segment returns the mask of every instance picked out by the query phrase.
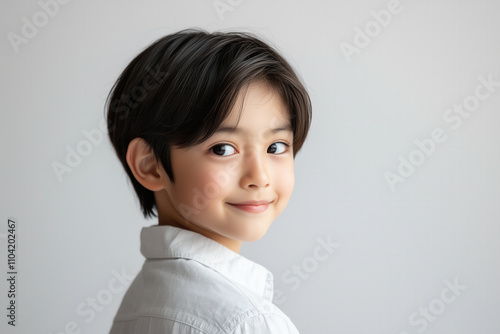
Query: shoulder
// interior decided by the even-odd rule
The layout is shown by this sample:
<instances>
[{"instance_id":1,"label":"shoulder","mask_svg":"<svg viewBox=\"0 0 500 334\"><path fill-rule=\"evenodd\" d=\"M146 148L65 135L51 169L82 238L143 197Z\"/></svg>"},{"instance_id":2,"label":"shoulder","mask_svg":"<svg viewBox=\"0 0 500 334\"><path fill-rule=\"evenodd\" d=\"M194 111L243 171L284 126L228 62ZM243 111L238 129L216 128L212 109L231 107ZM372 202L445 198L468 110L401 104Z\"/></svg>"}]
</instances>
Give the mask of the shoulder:
<instances>
[{"instance_id":1,"label":"shoulder","mask_svg":"<svg viewBox=\"0 0 500 334\"><path fill-rule=\"evenodd\" d=\"M143 322L157 328L157 332L174 329L176 333L279 333L297 333L293 331L277 330L283 328L290 327L291 322L275 305L245 287L231 280L219 272L196 261L185 259L162 260L146 261L143 268L129 288L123 300L115 320L115 327L123 326L134 327ZM127 333L119 331L115 333Z\"/></svg>"},{"instance_id":2,"label":"shoulder","mask_svg":"<svg viewBox=\"0 0 500 334\"><path fill-rule=\"evenodd\" d=\"M276 333L283 334L299 334L298 330L287 316L272 303L270 303L261 305L262 309L258 312L253 314L248 314L247 316L240 319L241 321L229 331L226 333L237 334L257 333L262 334L272 334Z\"/></svg>"},{"instance_id":3,"label":"shoulder","mask_svg":"<svg viewBox=\"0 0 500 334\"><path fill-rule=\"evenodd\" d=\"M285 334L289 331L272 331L272 332L257 330L282 323L290 323L288 317L284 314L272 303L253 291L229 278L217 271L198 262L189 260L175 263L179 270L172 274L178 277L179 286L171 285L165 289L177 290L188 303L182 303L182 310L189 314L196 314L198 319L216 328L216 333L280 333ZM242 328L248 330L240 332Z\"/></svg>"}]
</instances>

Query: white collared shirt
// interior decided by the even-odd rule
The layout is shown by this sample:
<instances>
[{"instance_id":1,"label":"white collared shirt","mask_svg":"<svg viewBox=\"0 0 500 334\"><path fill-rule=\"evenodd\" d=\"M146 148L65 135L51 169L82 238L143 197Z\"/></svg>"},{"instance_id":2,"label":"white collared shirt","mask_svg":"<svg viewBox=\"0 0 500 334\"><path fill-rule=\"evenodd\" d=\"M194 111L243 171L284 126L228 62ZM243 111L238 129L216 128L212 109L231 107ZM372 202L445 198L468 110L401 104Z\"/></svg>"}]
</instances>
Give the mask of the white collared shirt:
<instances>
[{"instance_id":1,"label":"white collared shirt","mask_svg":"<svg viewBox=\"0 0 500 334\"><path fill-rule=\"evenodd\" d=\"M230 333L235 334L249 333L264 334L298 334L298 331L287 316L280 311L272 302L273 292L273 278L271 273L262 266L251 261L216 242L200 234L170 226L152 226L143 228L141 232L141 253L147 258L142 269L132 283L125 295L113 323L110 334L165 334L169 333L188 334Z\"/></svg>"}]
</instances>

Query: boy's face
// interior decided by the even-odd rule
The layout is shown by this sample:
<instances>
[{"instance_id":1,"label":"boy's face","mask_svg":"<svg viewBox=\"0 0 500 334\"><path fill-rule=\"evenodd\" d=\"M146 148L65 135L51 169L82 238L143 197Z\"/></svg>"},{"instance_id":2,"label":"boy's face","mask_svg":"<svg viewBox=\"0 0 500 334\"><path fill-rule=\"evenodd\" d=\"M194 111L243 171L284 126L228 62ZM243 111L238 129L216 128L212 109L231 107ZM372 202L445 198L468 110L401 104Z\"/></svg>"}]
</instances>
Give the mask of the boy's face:
<instances>
[{"instance_id":1,"label":"boy's face","mask_svg":"<svg viewBox=\"0 0 500 334\"><path fill-rule=\"evenodd\" d=\"M288 112L279 95L266 84L258 82L250 84L246 93L239 95L234 108L215 134L203 143L187 148L172 148L171 159L175 183L166 178L164 189L155 194L159 215L159 224L172 225L185 228L205 235L238 252L242 242L258 240L264 235L274 220L279 216L286 206L292 193L294 182L293 135ZM232 133L228 128L237 128ZM241 117L238 121L241 109Z\"/></svg>"}]
</instances>

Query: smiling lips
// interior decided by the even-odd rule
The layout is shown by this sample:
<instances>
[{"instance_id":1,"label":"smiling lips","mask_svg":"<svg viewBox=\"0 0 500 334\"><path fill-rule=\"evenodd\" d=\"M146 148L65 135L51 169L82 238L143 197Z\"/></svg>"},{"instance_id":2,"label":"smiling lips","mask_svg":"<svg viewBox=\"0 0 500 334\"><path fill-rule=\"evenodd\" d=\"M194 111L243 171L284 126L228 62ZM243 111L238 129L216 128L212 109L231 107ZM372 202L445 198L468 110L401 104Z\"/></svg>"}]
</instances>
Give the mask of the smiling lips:
<instances>
[{"instance_id":1,"label":"smiling lips","mask_svg":"<svg viewBox=\"0 0 500 334\"><path fill-rule=\"evenodd\" d=\"M247 212L254 213L260 213L266 211L268 207L271 202L269 201L249 201L251 202L237 203L227 203L234 207Z\"/></svg>"}]
</instances>

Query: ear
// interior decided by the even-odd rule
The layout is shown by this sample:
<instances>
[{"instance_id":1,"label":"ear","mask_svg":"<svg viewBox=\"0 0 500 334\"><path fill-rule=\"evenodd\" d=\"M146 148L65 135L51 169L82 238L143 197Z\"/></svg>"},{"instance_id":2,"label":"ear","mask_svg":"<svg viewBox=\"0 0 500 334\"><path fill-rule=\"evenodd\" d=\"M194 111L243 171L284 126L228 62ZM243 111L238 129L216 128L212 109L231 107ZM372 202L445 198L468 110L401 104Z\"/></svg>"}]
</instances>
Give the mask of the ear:
<instances>
[{"instance_id":1,"label":"ear","mask_svg":"<svg viewBox=\"0 0 500 334\"><path fill-rule=\"evenodd\" d=\"M142 138L135 138L129 143L126 156L127 163L137 181L146 188L152 191L157 191L163 189L165 185L164 183L166 175L161 164L157 161L151 148Z\"/></svg>"}]
</instances>

